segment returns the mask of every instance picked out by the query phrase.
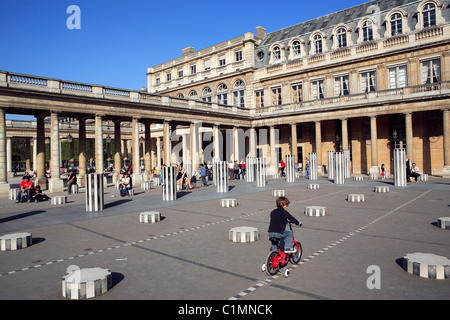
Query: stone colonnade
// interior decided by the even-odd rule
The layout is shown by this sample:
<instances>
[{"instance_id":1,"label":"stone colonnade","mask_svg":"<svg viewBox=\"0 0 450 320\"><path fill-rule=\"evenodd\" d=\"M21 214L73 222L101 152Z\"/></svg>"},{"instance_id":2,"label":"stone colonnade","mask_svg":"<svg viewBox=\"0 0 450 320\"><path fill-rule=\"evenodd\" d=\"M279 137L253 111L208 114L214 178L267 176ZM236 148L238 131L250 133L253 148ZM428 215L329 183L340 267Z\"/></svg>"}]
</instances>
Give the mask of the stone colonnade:
<instances>
[{"instance_id":1,"label":"stone colonnade","mask_svg":"<svg viewBox=\"0 0 450 320\"><path fill-rule=\"evenodd\" d=\"M239 162L247 157L253 157L262 156L268 159L268 174L277 169L278 161L276 151L279 140L279 133L274 125L268 125L268 137L258 133L261 127L244 128L228 126L222 126L217 123L210 124L196 123L179 123L175 121L166 120L162 122L163 142L162 147L160 137L156 138L156 148L151 144L150 126L153 122L147 119L131 118L132 136L131 144L134 174L134 183L149 179L153 162L158 167L165 165L176 165L187 160L191 161L193 169L197 169L199 165L211 157L216 159ZM59 176L59 170L61 161L60 148L59 112L50 112L50 135L51 155L50 168L52 175L48 182L48 188L50 192L63 192L63 183ZM34 166L37 176L36 184L47 185L44 166L45 146L45 129L44 118L48 115L37 115L36 120L36 138L34 142ZM10 139L6 137L6 128L5 111L0 108L0 194L2 189L9 189L8 178L8 172L11 167L10 153L11 153ZM103 127L104 115L95 114L95 160L97 173L103 172L104 159L103 152L104 136ZM377 115L369 115L370 149L370 160L369 173L378 172L378 130ZM79 118L78 134L79 142L79 174L82 185L86 171L86 118ZM450 109L443 109L443 127L444 163L443 174L450 174ZM314 151L317 155L318 174L323 174L322 129L322 121L314 121ZM115 119L114 124L115 148L114 161L116 174L121 170L122 156L121 121ZM414 157L413 143L414 129L412 125L413 113L404 113L405 123L406 151L410 159ZM349 141L348 118L340 119L342 149L348 149ZM290 147L291 154L296 155L298 141L297 136L297 129L298 123L290 123ZM140 123L144 128L144 171L141 175L140 164L140 140L139 133ZM210 142L211 148L204 148L204 143L207 132L211 133ZM180 135L182 139L178 146L173 147L173 143L178 141ZM152 162L152 153L156 154L157 160ZM178 134L177 125L182 127L182 133ZM263 153L258 155L258 145Z\"/></svg>"}]
</instances>

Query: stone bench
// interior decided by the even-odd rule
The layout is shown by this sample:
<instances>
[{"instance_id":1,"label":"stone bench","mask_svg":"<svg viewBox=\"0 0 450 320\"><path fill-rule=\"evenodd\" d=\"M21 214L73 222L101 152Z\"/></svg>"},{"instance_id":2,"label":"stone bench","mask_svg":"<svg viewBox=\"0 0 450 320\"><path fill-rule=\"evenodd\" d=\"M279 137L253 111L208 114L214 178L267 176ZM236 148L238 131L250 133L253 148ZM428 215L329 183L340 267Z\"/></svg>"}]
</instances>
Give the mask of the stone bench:
<instances>
[{"instance_id":1,"label":"stone bench","mask_svg":"<svg viewBox=\"0 0 450 320\"><path fill-rule=\"evenodd\" d=\"M285 196L286 194L285 190L273 190L272 192L272 196L279 197Z\"/></svg>"},{"instance_id":2,"label":"stone bench","mask_svg":"<svg viewBox=\"0 0 450 320\"><path fill-rule=\"evenodd\" d=\"M67 202L67 196L53 196L51 199L51 204L53 205L66 204Z\"/></svg>"},{"instance_id":3,"label":"stone bench","mask_svg":"<svg viewBox=\"0 0 450 320\"><path fill-rule=\"evenodd\" d=\"M104 294L112 287L112 279L111 272L107 269L97 267L93 268L76 269L66 274L62 279L62 294L65 298L74 299L89 299Z\"/></svg>"},{"instance_id":4,"label":"stone bench","mask_svg":"<svg viewBox=\"0 0 450 320\"><path fill-rule=\"evenodd\" d=\"M320 185L315 183L310 183L309 185L308 183L307 189L320 189Z\"/></svg>"},{"instance_id":5,"label":"stone bench","mask_svg":"<svg viewBox=\"0 0 450 320\"><path fill-rule=\"evenodd\" d=\"M325 216L326 214L326 207L320 206L309 206L305 208L305 210L304 214L308 216Z\"/></svg>"},{"instance_id":6,"label":"stone bench","mask_svg":"<svg viewBox=\"0 0 450 320\"><path fill-rule=\"evenodd\" d=\"M365 200L365 198L363 194L348 194L347 197L347 201L352 202L364 202Z\"/></svg>"},{"instance_id":7,"label":"stone bench","mask_svg":"<svg viewBox=\"0 0 450 320\"><path fill-rule=\"evenodd\" d=\"M413 253L407 255L403 257L403 269L409 273L422 277L432 279L450 279L450 260L446 257L428 253Z\"/></svg>"},{"instance_id":8,"label":"stone bench","mask_svg":"<svg viewBox=\"0 0 450 320\"><path fill-rule=\"evenodd\" d=\"M259 236L259 231L257 228L251 227L236 227L229 230L229 240L233 242L240 243L245 243L254 242L258 240L260 235Z\"/></svg>"},{"instance_id":9,"label":"stone bench","mask_svg":"<svg viewBox=\"0 0 450 320\"><path fill-rule=\"evenodd\" d=\"M17 233L4 235L0 237L0 250L3 251L7 251L18 250L31 246L32 242L32 237L31 233L23 232L25 233Z\"/></svg>"},{"instance_id":10,"label":"stone bench","mask_svg":"<svg viewBox=\"0 0 450 320\"><path fill-rule=\"evenodd\" d=\"M440 217L442 218L438 218L438 226L443 229L450 229L450 217Z\"/></svg>"},{"instance_id":11,"label":"stone bench","mask_svg":"<svg viewBox=\"0 0 450 320\"><path fill-rule=\"evenodd\" d=\"M233 207L237 206L238 202L237 204L237 199L221 199L220 202L220 206L223 207Z\"/></svg>"},{"instance_id":12,"label":"stone bench","mask_svg":"<svg viewBox=\"0 0 450 320\"><path fill-rule=\"evenodd\" d=\"M139 222L144 223L155 223L160 221L161 219L161 213L159 212L152 212L148 211L150 212L144 212L140 213L139 218Z\"/></svg>"},{"instance_id":13,"label":"stone bench","mask_svg":"<svg viewBox=\"0 0 450 320\"><path fill-rule=\"evenodd\" d=\"M389 193L390 191L389 187L387 186L375 186L374 189L375 192L385 193Z\"/></svg>"},{"instance_id":14,"label":"stone bench","mask_svg":"<svg viewBox=\"0 0 450 320\"><path fill-rule=\"evenodd\" d=\"M362 182L364 179L364 177L362 176L355 176L354 175L353 180L356 181Z\"/></svg>"}]
</instances>

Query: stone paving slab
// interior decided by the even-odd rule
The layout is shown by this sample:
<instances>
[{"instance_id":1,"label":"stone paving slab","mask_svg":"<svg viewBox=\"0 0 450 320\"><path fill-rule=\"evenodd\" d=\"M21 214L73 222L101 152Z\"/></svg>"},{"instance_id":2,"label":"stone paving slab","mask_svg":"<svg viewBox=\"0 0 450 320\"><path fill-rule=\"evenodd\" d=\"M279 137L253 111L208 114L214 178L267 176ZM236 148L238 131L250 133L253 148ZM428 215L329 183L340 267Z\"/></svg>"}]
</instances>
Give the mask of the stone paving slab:
<instances>
[{"instance_id":1,"label":"stone paving slab","mask_svg":"<svg viewBox=\"0 0 450 320\"><path fill-rule=\"evenodd\" d=\"M32 232L34 241L31 247L15 252L0 252L0 300L25 299L64 300L61 293L61 279L70 265L108 268L113 274L113 288L95 300L135 299L216 300L238 299L243 301L255 300L298 299L450 299L450 287L447 280L421 279L405 272L396 260L411 252L428 252L449 257L450 248L449 231L437 227L437 218L448 214L449 202L450 180L431 178L428 182L409 185L402 188L391 187L391 193L373 193L373 185L390 183L376 181L358 182L348 181L343 185L337 186L323 178L319 180L321 187L317 190L307 190L308 180L298 178L294 184L287 184L283 179L269 180L268 187L260 188L244 181L230 181L231 189L227 194L218 194L212 186L182 192L177 200L172 202L163 201L159 187L145 191L138 189L134 197L120 198L113 186L108 186L105 196L105 210L98 213L84 212L84 191L68 197L68 203L57 207L44 203L17 204L10 200L0 198L0 235L18 231ZM267 234L270 211L276 206L271 191L282 188L291 202L288 210L302 222L304 227L293 229L304 250L301 263L293 269L288 279L278 276L271 278L261 271L260 267L268 252L270 245ZM253 243L238 244L228 240L228 229L240 226L251 226L260 229L261 238ZM381 289L368 289L366 282L369 276L366 269L372 265L380 266L381 274ZM139 212L156 209L161 212L162 220L154 224L139 224ZM309 205L326 206L328 216L319 218L304 216L304 208ZM233 208L219 207L219 198L237 198L239 205ZM366 202L348 203L346 196L350 192L365 194Z\"/></svg>"}]
</instances>

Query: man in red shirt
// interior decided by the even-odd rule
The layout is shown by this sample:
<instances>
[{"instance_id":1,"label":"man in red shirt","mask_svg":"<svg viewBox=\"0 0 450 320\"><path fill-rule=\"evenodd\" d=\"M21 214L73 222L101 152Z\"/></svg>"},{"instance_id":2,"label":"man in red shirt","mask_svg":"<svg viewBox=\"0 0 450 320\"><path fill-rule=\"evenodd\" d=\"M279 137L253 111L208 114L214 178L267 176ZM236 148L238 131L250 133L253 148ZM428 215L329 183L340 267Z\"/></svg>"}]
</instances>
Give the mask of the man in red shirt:
<instances>
[{"instance_id":1,"label":"man in red shirt","mask_svg":"<svg viewBox=\"0 0 450 320\"><path fill-rule=\"evenodd\" d=\"M33 183L30 179L28 175L24 176L20 184L20 190L18 194L16 199L16 203L19 203L23 194L27 194L28 198L27 201L30 202L33 194L34 187Z\"/></svg>"}]
</instances>

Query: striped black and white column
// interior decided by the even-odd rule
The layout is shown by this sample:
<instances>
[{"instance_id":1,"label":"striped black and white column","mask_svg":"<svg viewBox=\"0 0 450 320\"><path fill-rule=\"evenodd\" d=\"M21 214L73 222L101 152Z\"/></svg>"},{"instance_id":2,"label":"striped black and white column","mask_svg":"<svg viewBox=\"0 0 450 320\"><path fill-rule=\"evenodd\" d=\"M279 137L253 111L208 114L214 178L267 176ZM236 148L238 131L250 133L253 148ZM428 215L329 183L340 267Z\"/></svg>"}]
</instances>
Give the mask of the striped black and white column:
<instances>
[{"instance_id":1,"label":"striped black and white column","mask_svg":"<svg viewBox=\"0 0 450 320\"><path fill-rule=\"evenodd\" d=\"M312 180L317 180L318 178L317 158L317 155L314 151L313 153L309 153L309 179Z\"/></svg>"},{"instance_id":2,"label":"striped black and white column","mask_svg":"<svg viewBox=\"0 0 450 320\"><path fill-rule=\"evenodd\" d=\"M295 155L286 155L286 164L285 168L286 180L287 183L291 183L295 182Z\"/></svg>"},{"instance_id":3,"label":"striped black and white column","mask_svg":"<svg viewBox=\"0 0 450 320\"><path fill-rule=\"evenodd\" d=\"M333 180L334 178L334 168L335 170L334 158L335 152L333 151L329 151L327 152L328 166L328 178L329 180Z\"/></svg>"},{"instance_id":4,"label":"striped black and white column","mask_svg":"<svg viewBox=\"0 0 450 320\"><path fill-rule=\"evenodd\" d=\"M246 160L246 181L249 182L254 182L255 180L255 170L256 162L255 157L247 157Z\"/></svg>"},{"instance_id":5,"label":"striped black and white column","mask_svg":"<svg viewBox=\"0 0 450 320\"><path fill-rule=\"evenodd\" d=\"M256 166L255 170L256 176L256 187L266 187L267 182L266 179L267 179L266 172L266 159L261 157L262 158L256 158Z\"/></svg>"},{"instance_id":6,"label":"striped black and white column","mask_svg":"<svg viewBox=\"0 0 450 320\"><path fill-rule=\"evenodd\" d=\"M162 173L163 177L162 178L163 182L162 189L163 197L163 201L172 201L177 199L176 174L175 167L173 166L167 166L162 168Z\"/></svg>"},{"instance_id":7,"label":"striped black and white column","mask_svg":"<svg viewBox=\"0 0 450 320\"><path fill-rule=\"evenodd\" d=\"M104 175L97 173L85 174L86 184L86 211L100 211L104 209Z\"/></svg>"},{"instance_id":8,"label":"striped black and white column","mask_svg":"<svg viewBox=\"0 0 450 320\"><path fill-rule=\"evenodd\" d=\"M406 154L405 149L394 149L394 185L397 186L405 186L407 185L406 178Z\"/></svg>"},{"instance_id":9,"label":"striped black and white column","mask_svg":"<svg viewBox=\"0 0 450 320\"><path fill-rule=\"evenodd\" d=\"M334 155L334 162L335 166L334 171L334 183L337 184L344 184L345 180L344 158L344 154L341 152L336 152Z\"/></svg>"},{"instance_id":10,"label":"striped black and white column","mask_svg":"<svg viewBox=\"0 0 450 320\"><path fill-rule=\"evenodd\" d=\"M217 193L227 193L228 191L228 169L227 162L225 161L215 161L213 165L215 168L215 173L216 177L215 181L216 185Z\"/></svg>"}]
</instances>

